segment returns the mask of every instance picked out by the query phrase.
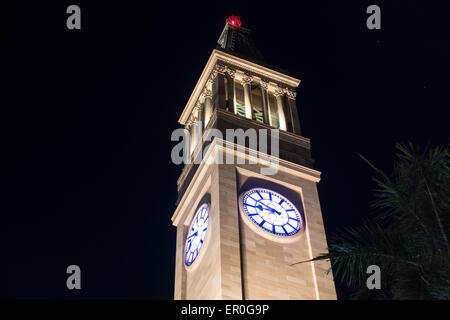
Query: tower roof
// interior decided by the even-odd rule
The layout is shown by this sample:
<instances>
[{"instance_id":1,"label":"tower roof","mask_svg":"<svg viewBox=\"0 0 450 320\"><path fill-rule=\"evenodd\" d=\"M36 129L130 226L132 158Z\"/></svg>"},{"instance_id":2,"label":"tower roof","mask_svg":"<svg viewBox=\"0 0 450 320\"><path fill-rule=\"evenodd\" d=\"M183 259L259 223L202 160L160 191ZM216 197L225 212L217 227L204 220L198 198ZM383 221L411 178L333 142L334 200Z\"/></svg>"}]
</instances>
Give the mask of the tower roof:
<instances>
[{"instance_id":1,"label":"tower roof","mask_svg":"<svg viewBox=\"0 0 450 320\"><path fill-rule=\"evenodd\" d=\"M226 24L217 43L217 49L247 60L248 60L265 64L266 62L264 58L260 52L256 47L251 37L251 30L245 28L241 26L241 22L239 18L235 16L232 16L227 19Z\"/></svg>"}]
</instances>

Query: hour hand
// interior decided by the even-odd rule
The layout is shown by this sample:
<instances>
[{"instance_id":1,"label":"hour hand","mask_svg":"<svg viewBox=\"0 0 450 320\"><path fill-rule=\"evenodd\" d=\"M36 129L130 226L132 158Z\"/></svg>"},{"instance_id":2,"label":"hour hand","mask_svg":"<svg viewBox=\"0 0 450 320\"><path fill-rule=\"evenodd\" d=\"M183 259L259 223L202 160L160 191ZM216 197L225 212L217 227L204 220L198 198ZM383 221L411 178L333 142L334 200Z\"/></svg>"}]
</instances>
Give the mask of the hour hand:
<instances>
[{"instance_id":1,"label":"hour hand","mask_svg":"<svg viewBox=\"0 0 450 320\"><path fill-rule=\"evenodd\" d=\"M261 211L265 210L269 210L269 211L272 209L268 208L270 209L264 208L263 207L261 204L255 207Z\"/></svg>"},{"instance_id":2,"label":"hour hand","mask_svg":"<svg viewBox=\"0 0 450 320\"><path fill-rule=\"evenodd\" d=\"M187 238L187 239L191 239L189 238L194 237L198 235L198 231L196 231L196 232Z\"/></svg>"},{"instance_id":3,"label":"hour hand","mask_svg":"<svg viewBox=\"0 0 450 320\"><path fill-rule=\"evenodd\" d=\"M272 208L262 202L259 202L260 206L259 204L258 208L261 207L262 209L261 205L265 206L267 209L268 210L270 210L271 212ZM260 210L262 210L261 208Z\"/></svg>"}]
</instances>

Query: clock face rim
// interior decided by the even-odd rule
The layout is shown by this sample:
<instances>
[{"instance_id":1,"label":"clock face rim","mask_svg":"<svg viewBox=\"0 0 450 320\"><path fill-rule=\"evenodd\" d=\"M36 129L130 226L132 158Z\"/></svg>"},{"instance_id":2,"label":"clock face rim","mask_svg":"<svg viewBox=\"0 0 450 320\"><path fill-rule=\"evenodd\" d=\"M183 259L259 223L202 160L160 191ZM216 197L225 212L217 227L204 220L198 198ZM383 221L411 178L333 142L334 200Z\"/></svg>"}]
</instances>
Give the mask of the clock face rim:
<instances>
[{"instance_id":1,"label":"clock face rim","mask_svg":"<svg viewBox=\"0 0 450 320\"><path fill-rule=\"evenodd\" d=\"M267 239L278 242L287 243L295 242L300 239L304 232L305 228L305 219L303 215L303 211L301 210L295 205L285 196L275 190L263 187L255 187L244 191L240 193L239 199L239 203L240 215L247 226L255 232ZM295 233L291 235L279 235L271 232L261 227L253 220L249 217L244 207L244 197L249 193L256 190L261 190L273 193L282 198L287 202L295 209L296 213L300 219L300 225L299 230Z\"/></svg>"},{"instance_id":2,"label":"clock face rim","mask_svg":"<svg viewBox=\"0 0 450 320\"><path fill-rule=\"evenodd\" d=\"M194 270L200 263L204 254L209 238L210 233L209 230L211 226L211 207L209 202L205 202L198 206L193 217L192 218L187 230L191 229L194 222L204 207L206 207L208 211L208 222L207 229L205 232L205 236L204 241L197 255L189 266L186 262L186 256L187 238L190 232L187 232L184 238L183 255L183 263L185 268L189 271Z\"/></svg>"}]
</instances>

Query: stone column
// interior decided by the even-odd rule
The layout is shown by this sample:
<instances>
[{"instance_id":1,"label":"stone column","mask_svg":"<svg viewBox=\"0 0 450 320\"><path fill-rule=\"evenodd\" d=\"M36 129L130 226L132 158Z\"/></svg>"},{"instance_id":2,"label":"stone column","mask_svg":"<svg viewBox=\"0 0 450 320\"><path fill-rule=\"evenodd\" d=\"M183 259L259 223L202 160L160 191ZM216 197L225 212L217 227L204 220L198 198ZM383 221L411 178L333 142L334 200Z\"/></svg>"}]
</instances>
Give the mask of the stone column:
<instances>
[{"instance_id":1,"label":"stone column","mask_svg":"<svg viewBox=\"0 0 450 320\"><path fill-rule=\"evenodd\" d=\"M194 126L193 124L194 130L194 134L195 138L193 139L194 141L194 151L202 139L202 130L201 111L201 104L198 100L194 108L193 112L194 118L193 116L194 122Z\"/></svg>"},{"instance_id":2,"label":"stone column","mask_svg":"<svg viewBox=\"0 0 450 320\"><path fill-rule=\"evenodd\" d=\"M283 99L284 91L281 89L277 89L276 91L275 89L274 95L276 98L277 103L277 107L279 122L279 129L286 131L287 130L287 126L285 114L284 110Z\"/></svg>"},{"instance_id":3,"label":"stone column","mask_svg":"<svg viewBox=\"0 0 450 320\"><path fill-rule=\"evenodd\" d=\"M211 90L205 88L202 94L203 94L204 98L205 98L204 105L204 111L203 118L204 120L203 125L204 129L208 124L212 114L212 95Z\"/></svg>"},{"instance_id":4,"label":"stone column","mask_svg":"<svg viewBox=\"0 0 450 320\"><path fill-rule=\"evenodd\" d=\"M301 130L297 107L296 102L296 93L295 91L288 88L285 90L287 95L290 113L293 132L294 133L300 135L301 135Z\"/></svg>"},{"instance_id":5,"label":"stone column","mask_svg":"<svg viewBox=\"0 0 450 320\"><path fill-rule=\"evenodd\" d=\"M252 119L252 112L251 93L251 87L252 77L250 76L246 76L242 79L242 83L244 88L244 98L246 114L246 118L251 119Z\"/></svg>"},{"instance_id":6,"label":"stone column","mask_svg":"<svg viewBox=\"0 0 450 320\"><path fill-rule=\"evenodd\" d=\"M191 157L194 150L194 146L195 134L194 125L192 115L188 120L187 124L186 125L186 129L188 130L190 137L190 141L188 146L189 148L189 152L188 150L189 157Z\"/></svg>"},{"instance_id":7,"label":"stone column","mask_svg":"<svg viewBox=\"0 0 450 320\"><path fill-rule=\"evenodd\" d=\"M270 118L268 104L268 92L267 94L268 86L268 82L262 80L260 84L261 88L262 96L263 107L264 119L264 123L268 125L270 125Z\"/></svg>"},{"instance_id":8,"label":"stone column","mask_svg":"<svg viewBox=\"0 0 450 320\"><path fill-rule=\"evenodd\" d=\"M213 113L217 108L226 109L225 102L225 93L224 74L226 70L226 66L217 65L216 64L211 76L212 84L212 99Z\"/></svg>"},{"instance_id":9,"label":"stone column","mask_svg":"<svg viewBox=\"0 0 450 320\"><path fill-rule=\"evenodd\" d=\"M227 103L228 111L236 113L235 109L234 92L234 86L235 70L228 67L227 68L226 72L227 76L227 80L228 87L227 85L228 99L226 103Z\"/></svg>"}]
</instances>

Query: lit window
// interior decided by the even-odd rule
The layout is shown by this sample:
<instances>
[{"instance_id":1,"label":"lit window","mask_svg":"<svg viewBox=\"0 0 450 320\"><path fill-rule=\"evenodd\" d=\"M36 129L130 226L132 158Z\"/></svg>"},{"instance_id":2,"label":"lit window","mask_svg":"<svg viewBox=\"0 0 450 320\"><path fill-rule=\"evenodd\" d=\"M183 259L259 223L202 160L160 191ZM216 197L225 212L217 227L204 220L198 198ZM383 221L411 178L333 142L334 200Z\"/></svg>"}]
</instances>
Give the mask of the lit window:
<instances>
[{"instance_id":1,"label":"lit window","mask_svg":"<svg viewBox=\"0 0 450 320\"><path fill-rule=\"evenodd\" d=\"M271 122L271 126L277 128L279 128L279 118L277 105L276 98L271 94L269 94L269 110Z\"/></svg>"},{"instance_id":2,"label":"lit window","mask_svg":"<svg viewBox=\"0 0 450 320\"><path fill-rule=\"evenodd\" d=\"M237 81L235 81L235 111L237 115L244 117L246 116L245 104L244 93L244 89L241 83Z\"/></svg>"},{"instance_id":3,"label":"lit window","mask_svg":"<svg viewBox=\"0 0 450 320\"><path fill-rule=\"evenodd\" d=\"M252 109L253 116L252 114L253 120L254 120L260 123L264 123L264 113L263 109L262 92L260 87L256 86L252 86L251 92L252 98Z\"/></svg>"}]
</instances>

